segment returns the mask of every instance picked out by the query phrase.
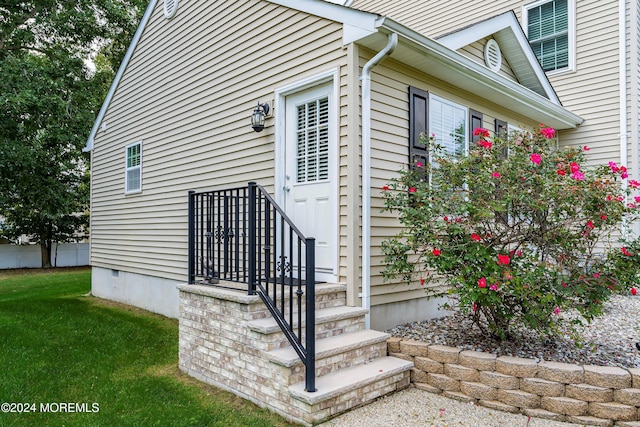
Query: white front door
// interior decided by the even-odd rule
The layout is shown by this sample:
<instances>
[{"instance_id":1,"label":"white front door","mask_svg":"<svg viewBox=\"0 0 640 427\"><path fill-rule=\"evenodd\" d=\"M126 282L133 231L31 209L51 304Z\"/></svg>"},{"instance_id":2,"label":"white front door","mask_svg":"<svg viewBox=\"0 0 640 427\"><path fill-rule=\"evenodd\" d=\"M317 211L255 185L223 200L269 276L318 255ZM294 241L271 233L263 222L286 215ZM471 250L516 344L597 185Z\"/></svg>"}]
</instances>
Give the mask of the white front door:
<instances>
[{"instance_id":1,"label":"white front door","mask_svg":"<svg viewBox=\"0 0 640 427\"><path fill-rule=\"evenodd\" d=\"M337 272L337 196L335 192L337 175L336 160L336 139L334 111L335 107L331 84L327 84L286 96L286 128L283 189L284 207L287 214L306 237L314 237L316 241L316 276L318 280L330 281L335 279Z\"/></svg>"}]
</instances>

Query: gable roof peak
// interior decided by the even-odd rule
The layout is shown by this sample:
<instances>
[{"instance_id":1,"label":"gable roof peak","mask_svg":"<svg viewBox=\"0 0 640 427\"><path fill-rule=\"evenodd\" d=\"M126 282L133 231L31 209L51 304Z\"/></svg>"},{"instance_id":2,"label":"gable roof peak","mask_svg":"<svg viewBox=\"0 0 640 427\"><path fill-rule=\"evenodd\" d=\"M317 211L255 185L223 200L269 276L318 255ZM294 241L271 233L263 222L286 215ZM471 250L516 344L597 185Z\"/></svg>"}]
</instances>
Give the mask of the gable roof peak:
<instances>
[{"instance_id":1,"label":"gable roof peak","mask_svg":"<svg viewBox=\"0 0 640 427\"><path fill-rule=\"evenodd\" d=\"M530 45L514 12L512 10L478 22L436 38L438 42L453 50L457 50L479 40L491 37L499 44L502 53L509 63L519 82L537 93L546 97L556 103L561 104L554 90Z\"/></svg>"}]
</instances>

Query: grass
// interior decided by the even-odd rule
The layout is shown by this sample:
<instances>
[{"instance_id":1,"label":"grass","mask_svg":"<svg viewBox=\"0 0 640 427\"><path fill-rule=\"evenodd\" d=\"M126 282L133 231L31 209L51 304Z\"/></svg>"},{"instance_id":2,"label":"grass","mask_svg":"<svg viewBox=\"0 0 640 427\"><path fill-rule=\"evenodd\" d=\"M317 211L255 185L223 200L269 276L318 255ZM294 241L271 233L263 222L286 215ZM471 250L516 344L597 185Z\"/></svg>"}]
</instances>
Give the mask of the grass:
<instances>
[{"instance_id":1,"label":"grass","mask_svg":"<svg viewBox=\"0 0 640 427\"><path fill-rule=\"evenodd\" d=\"M0 272L0 402L35 403L36 413L0 413L0 426L286 426L291 426L284 419L231 394L198 382L178 370L178 322L146 311L88 296L90 289L90 269L58 269L54 271L22 271ZM41 412L41 404L65 402L84 404L92 411L97 403L98 412ZM58 409L54 404L49 410Z\"/></svg>"}]
</instances>

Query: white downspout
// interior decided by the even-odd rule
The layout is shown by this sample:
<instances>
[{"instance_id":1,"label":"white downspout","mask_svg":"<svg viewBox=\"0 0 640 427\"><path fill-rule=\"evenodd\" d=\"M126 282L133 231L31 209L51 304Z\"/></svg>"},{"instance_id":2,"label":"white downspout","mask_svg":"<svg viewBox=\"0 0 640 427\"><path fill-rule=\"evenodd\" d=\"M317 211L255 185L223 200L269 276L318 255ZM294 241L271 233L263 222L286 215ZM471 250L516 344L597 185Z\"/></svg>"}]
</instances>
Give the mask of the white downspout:
<instances>
[{"instance_id":1,"label":"white downspout","mask_svg":"<svg viewBox=\"0 0 640 427\"><path fill-rule=\"evenodd\" d=\"M627 125L627 79L626 42L626 0L619 0L619 65L620 63L619 76L620 106L620 161L622 165L628 166L628 140Z\"/></svg>"},{"instance_id":2,"label":"white downspout","mask_svg":"<svg viewBox=\"0 0 640 427\"><path fill-rule=\"evenodd\" d=\"M361 76L362 86L362 164L362 272L361 295L363 308L370 309L370 246L371 240L370 219L371 197L371 87L371 72L373 68L394 51L397 46L398 37L396 33L389 35L388 41L387 45L364 65ZM370 330L370 312L365 317L365 328Z\"/></svg>"},{"instance_id":3,"label":"white downspout","mask_svg":"<svg viewBox=\"0 0 640 427\"><path fill-rule=\"evenodd\" d=\"M626 41L626 0L619 0L619 87L620 97L619 101L620 115L620 127L619 131L620 143L620 163L625 166L630 166L628 163L628 143L627 120L627 80ZM625 221L623 225L623 236L627 234L628 230L628 225ZM626 188L627 183L624 180L622 185Z\"/></svg>"}]
</instances>

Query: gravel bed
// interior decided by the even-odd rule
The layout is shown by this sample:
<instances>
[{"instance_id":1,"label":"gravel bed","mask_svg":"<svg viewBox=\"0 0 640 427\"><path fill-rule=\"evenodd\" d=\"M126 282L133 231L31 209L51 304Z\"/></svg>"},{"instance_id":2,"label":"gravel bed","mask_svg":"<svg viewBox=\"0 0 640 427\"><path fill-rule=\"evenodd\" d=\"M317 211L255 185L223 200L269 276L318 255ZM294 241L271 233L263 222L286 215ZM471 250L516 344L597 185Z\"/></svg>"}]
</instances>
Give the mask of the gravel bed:
<instances>
[{"instance_id":1,"label":"gravel bed","mask_svg":"<svg viewBox=\"0 0 640 427\"><path fill-rule=\"evenodd\" d=\"M584 345L580 349L571 337L568 329L564 331L564 336L552 342L547 342L532 331L519 330L522 338L514 342L501 342L484 338L467 318L455 312L441 318L399 326L388 331L394 336L502 355L568 363L628 367L640 367L640 353L634 345L640 340L640 297L624 296L614 296L604 307L604 315L579 330ZM407 388L344 414L324 423L320 427L545 427L574 427L584 425L533 418L520 414L512 414L458 401L413 388ZM576 314L560 313L568 320Z\"/></svg>"},{"instance_id":2,"label":"gravel bed","mask_svg":"<svg viewBox=\"0 0 640 427\"><path fill-rule=\"evenodd\" d=\"M465 403L413 388L407 388L362 407L357 408L338 417L319 425L318 427L576 427L584 425L536 418L530 418L525 415L509 413L490 409L471 403Z\"/></svg>"},{"instance_id":3,"label":"gravel bed","mask_svg":"<svg viewBox=\"0 0 640 427\"><path fill-rule=\"evenodd\" d=\"M635 347L640 338L640 297L615 295L604 306L604 314L582 327L577 328L579 340L575 342L568 327L563 328L561 336L553 340L546 340L534 332L523 328L517 329L518 340L504 342L484 337L468 317L455 312L440 318L398 326L388 331L392 336L417 340L433 344L447 345L467 350L484 351L492 354L529 358L538 361L552 361L569 363L634 368L640 367L640 351ZM559 313L568 320L577 314L571 313Z\"/></svg>"}]
</instances>

